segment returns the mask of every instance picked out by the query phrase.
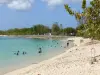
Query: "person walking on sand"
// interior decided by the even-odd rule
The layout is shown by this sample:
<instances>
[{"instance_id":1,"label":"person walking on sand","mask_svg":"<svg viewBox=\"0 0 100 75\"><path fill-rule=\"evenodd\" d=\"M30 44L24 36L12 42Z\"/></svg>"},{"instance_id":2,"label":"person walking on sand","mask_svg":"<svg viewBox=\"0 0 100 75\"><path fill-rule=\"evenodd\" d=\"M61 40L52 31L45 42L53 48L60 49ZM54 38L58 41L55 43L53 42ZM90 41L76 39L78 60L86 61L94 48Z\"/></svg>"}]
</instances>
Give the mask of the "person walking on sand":
<instances>
[{"instance_id":1,"label":"person walking on sand","mask_svg":"<svg viewBox=\"0 0 100 75\"><path fill-rule=\"evenodd\" d=\"M69 46L69 42L67 42L67 46Z\"/></svg>"}]
</instances>

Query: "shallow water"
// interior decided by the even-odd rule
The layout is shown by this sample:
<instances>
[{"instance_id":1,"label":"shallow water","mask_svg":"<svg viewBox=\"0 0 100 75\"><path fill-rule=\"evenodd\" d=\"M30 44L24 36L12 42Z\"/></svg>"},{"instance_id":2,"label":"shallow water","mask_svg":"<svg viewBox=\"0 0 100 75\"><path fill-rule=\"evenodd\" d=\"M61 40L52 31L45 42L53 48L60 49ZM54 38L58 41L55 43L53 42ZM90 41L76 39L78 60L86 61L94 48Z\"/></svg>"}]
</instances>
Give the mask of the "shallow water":
<instances>
[{"instance_id":1,"label":"shallow water","mask_svg":"<svg viewBox=\"0 0 100 75\"><path fill-rule=\"evenodd\" d=\"M64 52L65 48L63 47L63 43L61 41L57 40L47 39L49 40L37 39L32 39L24 38L6 37L0 37L0 75L2 75L7 72L17 69L22 67L27 66L30 64L35 64L46 59L50 58L63 52ZM40 48L42 49L42 53L40 54L38 53L39 49ZM23 51L27 53L24 55L23 56ZM16 54L19 50L19 54L17 56Z\"/></svg>"}]
</instances>

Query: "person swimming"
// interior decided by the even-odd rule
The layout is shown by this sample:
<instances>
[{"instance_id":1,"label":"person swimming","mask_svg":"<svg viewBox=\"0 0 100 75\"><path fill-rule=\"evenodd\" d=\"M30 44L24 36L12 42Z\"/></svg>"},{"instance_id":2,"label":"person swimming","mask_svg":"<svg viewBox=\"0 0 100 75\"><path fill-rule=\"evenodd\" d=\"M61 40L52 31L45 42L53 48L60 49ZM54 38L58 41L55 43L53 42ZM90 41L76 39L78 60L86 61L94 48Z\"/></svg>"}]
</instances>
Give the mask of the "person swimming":
<instances>
[{"instance_id":1,"label":"person swimming","mask_svg":"<svg viewBox=\"0 0 100 75\"><path fill-rule=\"evenodd\" d=\"M24 55L27 54L24 50L22 54Z\"/></svg>"},{"instance_id":2,"label":"person swimming","mask_svg":"<svg viewBox=\"0 0 100 75\"><path fill-rule=\"evenodd\" d=\"M17 53L14 53L14 55L17 55Z\"/></svg>"},{"instance_id":3,"label":"person swimming","mask_svg":"<svg viewBox=\"0 0 100 75\"><path fill-rule=\"evenodd\" d=\"M22 54L24 55L25 54L24 50Z\"/></svg>"},{"instance_id":4,"label":"person swimming","mask_svg":"<svg viewBox=\"0 0 100 75\"><path fill-rule=\"evenodd\" d=\"M19 54L19 51L18 52Z\"/></svg>"},{"instance_id":5,"label":"person swimming","mask_svg":"<svg viewBox=\"0 0 100 75\"><path fill-rule=\"evenodd\" d=\"M18 51L15 53L14 54L18 56L19 55L19 51Z\"/></svg>"},{"instance_id":6,"label":"person swimming","mask_svg":"<svg viewBox=\"0 0 100 75\"><path fill-rule=\"evenodd\" d=\"M17 52L16 55L19 55L19 52Z\"/></svg>"}]
</instances>

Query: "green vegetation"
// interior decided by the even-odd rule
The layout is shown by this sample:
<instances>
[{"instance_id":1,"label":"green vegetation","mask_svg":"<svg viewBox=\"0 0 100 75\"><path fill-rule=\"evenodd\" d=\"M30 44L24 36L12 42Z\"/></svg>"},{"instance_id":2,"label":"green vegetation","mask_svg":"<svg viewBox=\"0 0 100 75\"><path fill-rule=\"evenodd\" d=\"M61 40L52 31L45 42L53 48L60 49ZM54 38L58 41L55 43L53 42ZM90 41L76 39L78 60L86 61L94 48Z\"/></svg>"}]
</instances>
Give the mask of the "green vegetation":
<instances>
[{"instance_id":1,"label":"green vegetation","mask_svg":"<svg viewBox=\"0 0 100 75\"><path fill-rule=\"evenodd\" d=\"M33 34L40 35L42 35L46 33L49 33L50 31L49 27L39 24L34 26L33 27Z\"/></svg>"},{"instance_id":2,"label":"green vegetation","mask_svg":"<svg viewBox=\"0 0 100 75\"><path fill-rule=\"evenodd\" d=\"M52 30L52 34L55 35L59 35L60 33L60 28L57 22L52 25L52 29L50 30Z\"/></svg>"},{"instance_id":3,"label":"green vegetation","mask_svg":"<svg viewBox=\"0 0 100 75\"><path fill-rule=\"evenodd\" d=\"M76 30L74 28L70 27L66 28L64 30L64 35L69 35L67 36L74 35L76 34Z\"/></svg>"},{"instance_id":4,"label":"green vegetation","mask_svg":"<svg viewBox=\"0 0 100 75\"><path fill-rule=\"evenodd\" d=\"M5 33L5 35L31 35L33 32L32 33L33 29L34 28L24 28L20 29L16 28L14 29L10 29L6 31L4 31Z\"/></svg>"},{"instance_id":5,"label":"green vegetation","mask_svg":"<svg viewBox=\"0 0 100 75\"><path fill-rule=\"evenodd\" d=\"M100 39L100 0L93 0L90 2L90 6L87 7L86 2L86 0L83 0L82 5L82 10L84 11L80 12L82 13L74 11L70 8L68 4L66 4L64 5L66 10L71 16L75 16L76 20L79 22L79 26L75 29L77 29L77 35L80 36L88 37L92 39Z\"/></svg>"},{"instance_id":6,"label":"green vegetation","mask_svg":"<svg viewBox=\"0 0 100 75\"><path fill-rule=\"evenodd\" d=\"M41 24L35 25L32 27L28 28L24 28L18 29L18 28L6 30L7 31L0 31L0 35L42 35L50 33L53 35L69 35L69 36L73 34L74 33L75 35L75 29L70 27L71 28L63 28L61 23L60 25L59 25L57 22L53 24L51 28L50 28L47 26Z\"/></svg>"}]
</instances>

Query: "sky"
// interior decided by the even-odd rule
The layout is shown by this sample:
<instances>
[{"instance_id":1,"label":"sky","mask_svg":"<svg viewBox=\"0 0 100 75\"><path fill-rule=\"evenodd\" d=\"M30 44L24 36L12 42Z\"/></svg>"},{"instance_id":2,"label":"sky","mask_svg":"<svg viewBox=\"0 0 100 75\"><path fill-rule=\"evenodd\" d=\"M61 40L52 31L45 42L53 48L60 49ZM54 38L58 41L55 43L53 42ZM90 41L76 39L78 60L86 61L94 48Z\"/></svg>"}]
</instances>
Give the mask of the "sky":
<instances>
[{"instance_id":1,"label":"sky","mask_svg":"<svg viewBox=\"0 0 100 75\"><path fill-rule=\"evenodd\" d=\"M63 25L63 27L76 27L77 25L77 20L76 22L75 17L69 15L66 11L64 7L64 4L69 4L69 5L73 10L77 11L81 11L81 1L83 0L0 0L0 30L7 30L13 28L17 28L32 27L34 25L39 24L43 24L47 26L51 27L54 22L58 22L58 23Z\"/></svg>"}]
</instances>

